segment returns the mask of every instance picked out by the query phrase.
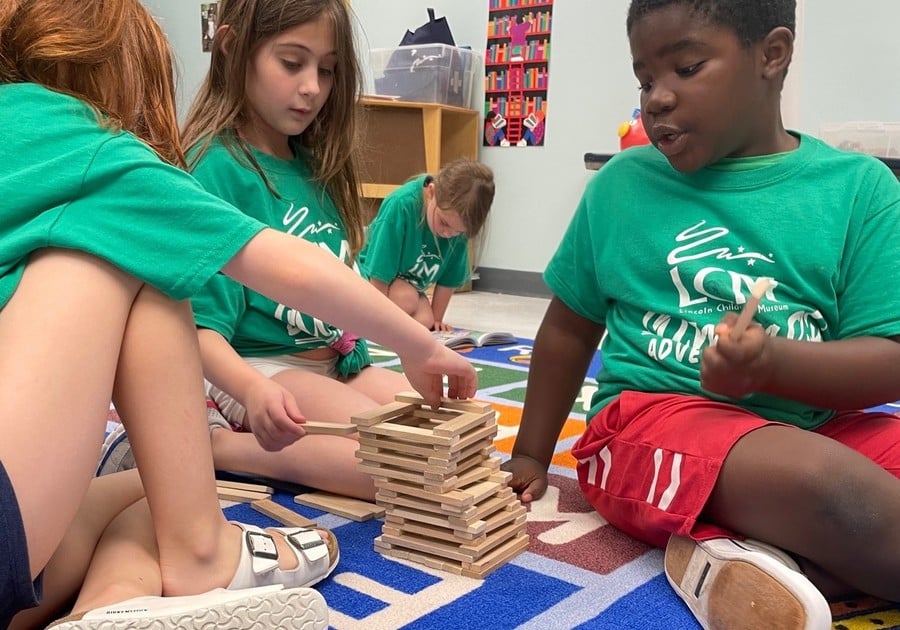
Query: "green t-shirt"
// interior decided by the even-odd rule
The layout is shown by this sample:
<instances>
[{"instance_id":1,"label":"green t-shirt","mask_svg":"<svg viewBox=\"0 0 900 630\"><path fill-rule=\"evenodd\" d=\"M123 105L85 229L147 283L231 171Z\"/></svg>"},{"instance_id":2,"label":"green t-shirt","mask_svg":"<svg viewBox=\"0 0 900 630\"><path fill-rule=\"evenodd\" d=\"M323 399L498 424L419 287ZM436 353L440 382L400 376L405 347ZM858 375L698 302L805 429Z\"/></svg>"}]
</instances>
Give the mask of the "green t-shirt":
<instances>
[{"instance_id":1,"label":"green t-shirt","mask_svg":"<svg viewBox=\"0 0 900 630\"><path fill-rule=\"evenodd\" d=\"M406 183L385 198L375 219L369 227L366 244L360 255L360 264L365 277L379 280L388 284L399 278L408 282L421 292L434 284L454 288L462 286L469 279L468 252L468 240L464 234L448 238L437 237L430 229L424 217L423 206L423 191L425 175Z\"/></svg>"},{"instance_id":2,"label":"green t-shirt","mask_svg":"<svg viewBox=\"0 0 900 630\"><path fill-rule=\"evenodd\" d=\"M839 151L812 137L801 134L799 149L779 156L727 160L689 175L679 173L651 146L630 149L614 157L591 179L566 234L543 276L550 288L573 311L608 328L601 345L602 366L596 377L599 388L592 401L592 416L624 390L710 395L699 388L700 353L714 337L714 327L726 313L740 311L758 277L772 278L774 284L762 299L755 319L772 335L814 342L862 336L886 337L900 334L900 219L900 183L886 166L870 156ZM811 429L831 418L834 411L760 394L733 402L767 418Z\"/></svg>"},{"instance_id":3,"label":"green t-shirt","mask_svg":"<svg viewBox=\"0 0 900 630\"><path fill-rule=\"evenodd\" d=\"M161 161L146 145L130 133L110 131L99 124L94 111L81 101L34 84L0 84L0 132L0 306L4 306L16 290L30 252L51 246L82 251L107 261L174 298L183 300L195 292L242 248L264 226L206 191L188 174Z\"/></svg>"},{"instance_id":4,"label":"green t-shirt","mask_svg":"<svg viewBox=\"0 0 900 630\"><path fill-rule=\"evenodd\" d=\"M193 169L193 174L206 189L271 227L314 243L343 261L350 262L350 250L342 222L332 201L323 188L313 183L312 175L303 155L286 161L253 149L253 155L280 196L274 196L258 172L242 156L240 160L217 138ZM212 279L192 300L197 326L214 330L223 335L241 356L269 356L301 352L330 345L341 337L343 331L309 315L278 303L220 274Z\"/></svg>"}]
</instances>

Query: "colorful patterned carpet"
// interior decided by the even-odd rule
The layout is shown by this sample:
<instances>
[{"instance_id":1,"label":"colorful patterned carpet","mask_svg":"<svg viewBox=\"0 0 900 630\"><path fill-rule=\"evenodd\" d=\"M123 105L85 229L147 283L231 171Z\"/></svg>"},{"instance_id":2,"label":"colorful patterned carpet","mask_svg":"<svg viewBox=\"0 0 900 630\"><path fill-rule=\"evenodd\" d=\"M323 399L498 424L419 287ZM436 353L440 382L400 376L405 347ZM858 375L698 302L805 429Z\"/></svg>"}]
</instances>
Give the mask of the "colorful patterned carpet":
<instances>
[{"instance_id":1,"label":"colorful patterned carpet","mask_svg":"<svg viewBox=\"0 0 900 630\"><path fill-rule=\"evenodd\" d=\"M373 541L381 532L381 520L357 522L292 503L292 493L276 492L274 500L334 530L341 544L341 562L333 575L319 586L329 605L331 626L337 630L454 629L480 629L503 630L517 628L540 630L584 629L699 630L700 626L670 588L662 572L662 552L636 541L607 524L583 499L578 488L569 448L583 429L585 415L594 387L586 381L558 443L551 471L551 489L530 510L526 521L531 547L482 580L455 575L408 562L385 558L373 550ZM515 344L463 351L479 371L480 387L477 399L491 403L498 414L497 452L504 458L510 454L520 416L532 346L528 339ZM834 630L900 629L900 607L868 598L833 604ZM243 504L225 509L227 516L268 527L276 523ZM376 361L387 366L396 365L396 358L375 348ZM590 374L600 365L596 356Z\"/></svg>"}]
</instances>

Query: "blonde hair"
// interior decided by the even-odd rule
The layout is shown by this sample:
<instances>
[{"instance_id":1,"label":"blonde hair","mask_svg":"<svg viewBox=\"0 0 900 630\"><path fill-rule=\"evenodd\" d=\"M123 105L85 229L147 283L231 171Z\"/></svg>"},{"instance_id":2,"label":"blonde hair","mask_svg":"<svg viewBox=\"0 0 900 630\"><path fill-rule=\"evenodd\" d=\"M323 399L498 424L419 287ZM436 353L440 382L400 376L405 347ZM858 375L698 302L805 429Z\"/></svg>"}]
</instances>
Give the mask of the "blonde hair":
<instances>
[{"instance_id":1,"label":"blonde hair","mask_svg":"<svg viewBox=\"0 0 900 630\"><path fill-rule=\"evenodd\" d=\"M0 83L35 83L82 100L95 109L100 123L111 129L131 132L148 145L165 161L178 166L185 166L184 154L179 139L175 105L172 57L167 40L161 29L139 0L2 0L0 11Z\"/></svg>"},{"instance_id":2,"label":"blonde hair","mask_svg":"<svg viewBox=\"0 0 900 630\"><path fill-rule=\"evenodd\" d=\"M192 149L191 163L196 164L217 136L237 157L253 166L261 175L273 193L277 194L268 181L246 142L236 133L223 133L236 130L247 121L245 86L246 71L254 53L264 41L287 30L323 17L329 21L334 31L338 58L333 89L322 109L304 132L291 140L311 153L314 180L322 185L335 203L344 226L352 255L356 256L363 244L365 220L358 194L357 143L356 113L361 80L350 13L346 0L220 0L218 7L218 24L228 27L228 49L226 53L218 36L213 43L210 69L189 112L183 134L185 144Z\"/></svg>"},{"instance_id":3,"label":"blonde hair","mask_svg":"<svg viewBox=\"0 0 900 630\"><path fill-rule=\"evenodd\" d=\"M482 163L466 158L459 158L445 165L433 178L434 183L435 201L438 207L445 211L452 211L458 213L466 228L466 235L471 238L477 236L481 231L486 221L493 202L495 188L492 169Z\"/></svg>"}]
</instances>

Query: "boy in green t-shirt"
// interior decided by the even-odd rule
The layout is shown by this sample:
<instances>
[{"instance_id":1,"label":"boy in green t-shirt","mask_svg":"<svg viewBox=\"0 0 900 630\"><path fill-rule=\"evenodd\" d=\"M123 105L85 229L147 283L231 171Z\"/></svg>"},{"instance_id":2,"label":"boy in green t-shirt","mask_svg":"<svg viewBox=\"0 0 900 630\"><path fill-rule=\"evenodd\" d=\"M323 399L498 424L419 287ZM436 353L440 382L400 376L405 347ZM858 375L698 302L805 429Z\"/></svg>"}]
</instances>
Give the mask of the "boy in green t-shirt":
<instances>
[{"instance_id":1,"label":"boy in green t-shirt","mask_svg":"<svg viewBox=\"0 0 900 630\"><path fill-rule=\"evenodd\" d=\"M632 0L627 21L634 71L640 85L642 117L653 146L631 148L614 157L588 185L570 226L544 276L554 295L536 338L521 429L506 468L526 503L543 495L554 445L598 343L604 359L586 430L572 449L583 493L605 520L637 538L666 548L665 570L669 581L705 628L824 628L832 622L826 598L858 592L900 601L900 447L900 418L861 410L900 398L900 293L900 186L890 171L874 158L838 151L811 137L784 129L779 99L793 51L795 0ZM734 327L759 279L768 280L752 325L741 333Z\"/></svg>"}]
</instances>

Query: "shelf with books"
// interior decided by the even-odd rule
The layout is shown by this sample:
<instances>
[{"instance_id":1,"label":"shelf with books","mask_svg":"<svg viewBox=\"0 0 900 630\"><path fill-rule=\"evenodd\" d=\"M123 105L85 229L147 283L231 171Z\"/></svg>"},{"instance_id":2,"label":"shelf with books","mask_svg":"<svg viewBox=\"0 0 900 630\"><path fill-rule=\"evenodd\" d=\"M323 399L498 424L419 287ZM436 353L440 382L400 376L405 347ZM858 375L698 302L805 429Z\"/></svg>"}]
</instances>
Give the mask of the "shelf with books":
<instances>
[{"instance_id":1,"label":"shelf with books","mask_svg":"<svg viewBox=\"0 0 900 630\"><path fill-rule=\"evenodd\" d=\"M528 144L543 144L543 121L546 115L549 77L548 68L551 48L550 41L552 21L552 0L490 0L485 61L485 114L494 124L495 132L486 128L485 144L500 144L504 146L524 146ZM540 140L532 133L536 124L541 126Z\"/></svg>"},{"instance_id":2,"label":"shelf with books","mask_svg":"<svg viewBox=\"0 0 900 630\"><path fill-rule=\"evenodd\" d=\"M511 11L521 9L548 8L552 6L552 0L490 0L489 7L489 12L504 11Z\"/></svg>"}]
</instances>

